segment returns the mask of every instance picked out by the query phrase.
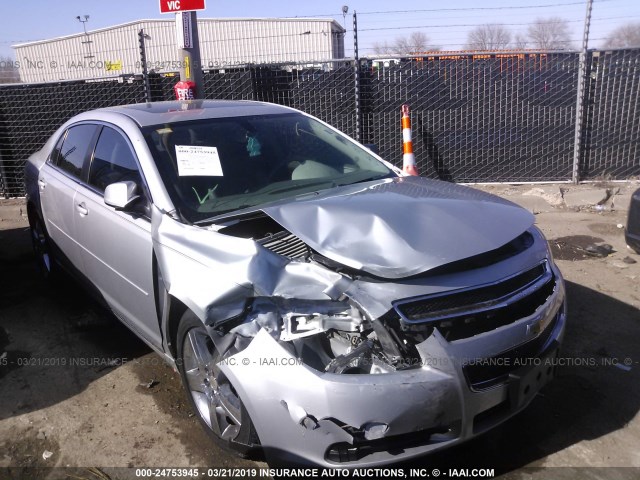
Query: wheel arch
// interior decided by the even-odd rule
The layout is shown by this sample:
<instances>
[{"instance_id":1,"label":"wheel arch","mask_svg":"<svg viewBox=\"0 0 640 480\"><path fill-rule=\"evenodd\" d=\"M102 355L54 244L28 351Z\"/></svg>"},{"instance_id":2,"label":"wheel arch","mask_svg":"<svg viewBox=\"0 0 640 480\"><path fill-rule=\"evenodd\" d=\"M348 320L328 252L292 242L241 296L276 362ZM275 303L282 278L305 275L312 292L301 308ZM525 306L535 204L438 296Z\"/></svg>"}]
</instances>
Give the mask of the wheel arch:
<instances>
[{"instance_id":1,"label":"wheel arch","mask_svg":"<svg viewBox=\"0 0 640 480\"><path fill-rule=\"evenodd\" d=\"M188 309L187 305L173 295L167 294L168 296L169 309L167 313L166 323L165 327L167 348L174 359L177 359L177 337L180 321L183 315Z\"/></svg>"}]
</instances>

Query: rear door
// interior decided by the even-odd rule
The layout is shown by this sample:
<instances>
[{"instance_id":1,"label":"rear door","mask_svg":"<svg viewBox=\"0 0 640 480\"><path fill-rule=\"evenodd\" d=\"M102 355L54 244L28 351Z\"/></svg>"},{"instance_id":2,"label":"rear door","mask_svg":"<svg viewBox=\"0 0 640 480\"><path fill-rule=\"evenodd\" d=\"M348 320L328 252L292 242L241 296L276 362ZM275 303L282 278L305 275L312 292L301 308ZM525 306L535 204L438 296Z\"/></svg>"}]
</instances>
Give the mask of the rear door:
<instances>
[{"instance_id":1,"label":"rear door","mask_svg":"<svg viewBox=\"0 0 640 480\"><path fill-rule=\"evenodd\" d=\"M82 179L86 161L93 146L98 129L98 125L85 123L71 126L61 136L45 165L40 170L38 182L42 210L47 231L54 243L75 268L82 271L83 267L81 250L78 244L75 226L75 221L78 208L74 201L77 188Z\"/></svg>"},{"instance_id":2,"label":"rear door","mask_svg":"<svg viewBox=\"0 0 640 480\"><path fill-rule=\"evenodd\" d=\"M159 347L162 345L154 294L153 254L150 217L148 210L150 198L134 150L125 134L114 126L102 125L88 171L87 182L79 187L76 194L75 202L83 211L76 211L76 226L83 253L86 275L99 290L116 315L151 343ZM137 203L135 213L119 211L103 202L104 190L109 184L125 180L134 181L138 186L138 193L141 197Z\"/></svg>"}]
</instances>

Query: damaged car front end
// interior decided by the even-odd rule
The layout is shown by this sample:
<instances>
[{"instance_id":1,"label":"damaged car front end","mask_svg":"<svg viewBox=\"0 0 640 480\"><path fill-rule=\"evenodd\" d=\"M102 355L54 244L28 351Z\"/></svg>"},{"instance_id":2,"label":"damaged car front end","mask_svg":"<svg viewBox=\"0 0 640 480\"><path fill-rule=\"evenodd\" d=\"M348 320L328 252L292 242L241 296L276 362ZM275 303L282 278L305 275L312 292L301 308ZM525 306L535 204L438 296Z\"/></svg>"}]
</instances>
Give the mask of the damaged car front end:
<instances>
[{"instance_id":1,"label":"damaged car front end","mask_svg":"<svg viewBox=\"0 0 640 480\"><path fill-rule=\"evenodd\" d=\"M408 458L461 442L489 429L523 409L554 375L554 363L565 325L564 285L545 242L529 213L506 201L463 187L407 177L398 177L329 191L216 220L206 227L186 226L164 217L171 227L159 225L157 232L161 263L170 295L174 271L181 270L195 303L189 306L204 322L219 355L218 369L234 388L234 396L241 400L264 450L281 458L327 466L377 465ZM201 277L181 261L162 257L169 238L191 238L192 257L202 261ZM217 254L218 242L235 244L233 259ZM169 227L194 231L169 233ZM395 196L393 206L386 203L390 196ZM184 255L184 246L172 250ZM218 407L214 394L210 406Z\"/></svg>"},{"instance_id":2,"label":"damaged car front end","mask_svg":"<svg viewBox=\"0 0 640 480\"><path fill-rule=\"evenodd\" d=\"M361 145L323 122L296 110L257 102L193 101L111 107L79 115L63 125L42 150L31 158L27 168L28 210L37 255L47 268L63 258L90 283L118 317L179 371L192 408L213 440L244 454L261 447L269 458L333 467L375 466L422 455L469 439L497 425L525 408L555 373L554 362L564 333L566 317L564 282L532 214L506 200L467 187L416 177L408 177Z\"/></svg>"}]
</instances>

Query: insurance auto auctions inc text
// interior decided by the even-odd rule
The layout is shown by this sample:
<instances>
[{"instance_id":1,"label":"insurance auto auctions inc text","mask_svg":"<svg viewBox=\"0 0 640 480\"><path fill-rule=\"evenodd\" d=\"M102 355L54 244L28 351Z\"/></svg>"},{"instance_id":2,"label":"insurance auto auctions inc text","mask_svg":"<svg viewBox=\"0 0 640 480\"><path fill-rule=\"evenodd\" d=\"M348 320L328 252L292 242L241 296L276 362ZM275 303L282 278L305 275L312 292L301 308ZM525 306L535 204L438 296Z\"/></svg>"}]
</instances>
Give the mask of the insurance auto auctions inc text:
<instances>
[{"instance_id":1,"label":"insurance auto auctions inc text","mask_svg":"<svg viewBox=\"0 0 640 480\"><path fill-rule=\"evenodd\" d=\"M400 468L372 468L338 469L304 468L299 469L293 468L263 468L259 469L259 476L269 476L275 478L300 478L305 477L320 478L324 477L331 478L493 478L496 470L487 468L474 468L448 469L442 470L435 468L412 468L408 469Z\"/></svg>"}]
</instances>

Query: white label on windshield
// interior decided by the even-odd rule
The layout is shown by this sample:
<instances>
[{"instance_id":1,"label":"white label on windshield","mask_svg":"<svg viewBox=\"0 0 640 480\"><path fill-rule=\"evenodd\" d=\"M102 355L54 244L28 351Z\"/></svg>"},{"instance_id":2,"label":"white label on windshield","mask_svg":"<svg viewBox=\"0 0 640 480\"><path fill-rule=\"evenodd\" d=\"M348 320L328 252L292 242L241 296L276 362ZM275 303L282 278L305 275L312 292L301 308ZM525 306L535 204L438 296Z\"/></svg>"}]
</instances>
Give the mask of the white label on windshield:
<instances>
[{"instance_id":1,"label":"white label on windshield","mask_svg":"<svg viewBox=\"0 0 640 480\"><path fill-rule=\"evenodd\" d=\"M223 173L217 149L216 147L191 146L185 145L176 145L175 148L179 176L223 176Z\"/></svg>"}]
</instances>

